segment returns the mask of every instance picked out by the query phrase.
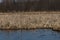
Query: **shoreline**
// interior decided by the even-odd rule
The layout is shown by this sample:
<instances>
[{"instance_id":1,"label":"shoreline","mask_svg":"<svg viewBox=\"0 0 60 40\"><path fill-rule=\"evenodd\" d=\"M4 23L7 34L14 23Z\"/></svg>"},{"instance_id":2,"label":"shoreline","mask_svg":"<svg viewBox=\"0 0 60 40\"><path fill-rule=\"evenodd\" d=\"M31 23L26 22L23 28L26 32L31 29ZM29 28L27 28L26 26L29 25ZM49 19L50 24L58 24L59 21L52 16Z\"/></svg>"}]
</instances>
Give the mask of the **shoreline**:
<instances>
[{"instance_id":1,"label":"shoreline","mask_svg":"<svg viewBox=\"0 0 60 40\"><path fill-rule=\"evenodd\" d=\"M30 29L34 28L32 29L40 28L38 29L42 28L44 29L45 28L50 28L54 30L59 30L60 32L60 12L21 12L23 13L19 12L15 12L17 13L8 13L10 14L6 13L0 13L0 29L23 29L21 28L28 29L32 28Z\"/></svg>"}]
</instances>

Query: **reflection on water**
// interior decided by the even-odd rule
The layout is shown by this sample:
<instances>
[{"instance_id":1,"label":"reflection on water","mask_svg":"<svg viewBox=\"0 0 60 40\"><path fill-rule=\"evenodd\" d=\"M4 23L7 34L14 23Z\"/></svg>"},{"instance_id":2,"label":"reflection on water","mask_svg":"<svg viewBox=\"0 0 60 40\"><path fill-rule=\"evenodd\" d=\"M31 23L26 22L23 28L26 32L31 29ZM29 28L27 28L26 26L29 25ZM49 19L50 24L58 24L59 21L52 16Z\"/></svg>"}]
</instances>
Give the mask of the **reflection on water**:
<instances>
[{"instance_id":1,"label":"reflection on water","mask_svg":"<svg viewBox=\"0 0 60 40\"><path fill-rule=\"evenodd\" d=\"M18 30L12 31L1 31L0 29L0 40L60 40L60 32L53 31L50 29L37 29L39 30L31 31L27 31L23 30L23 31Z\"/></svg>"}]
</instances>

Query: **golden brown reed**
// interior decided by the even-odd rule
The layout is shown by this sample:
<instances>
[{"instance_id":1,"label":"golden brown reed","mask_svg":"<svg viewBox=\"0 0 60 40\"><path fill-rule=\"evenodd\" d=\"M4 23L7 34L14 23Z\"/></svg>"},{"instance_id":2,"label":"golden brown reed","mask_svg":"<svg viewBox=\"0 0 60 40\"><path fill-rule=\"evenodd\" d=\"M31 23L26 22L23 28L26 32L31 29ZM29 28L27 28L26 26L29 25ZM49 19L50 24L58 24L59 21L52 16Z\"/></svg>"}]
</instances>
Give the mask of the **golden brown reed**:
<instances>
[{"instance_id":1,"label":"golden brown reed","mask_svg":"<svg viewBox=\"0 0 60 40\"><path fill-rule=\"evenodd\" d=\"M21 28L26 29L39 28L51 28L57 30L57 29L60 30L60 12L10 12L6 13L0 13L0 29L23 29Z\"/></svg>"}]
</instances>

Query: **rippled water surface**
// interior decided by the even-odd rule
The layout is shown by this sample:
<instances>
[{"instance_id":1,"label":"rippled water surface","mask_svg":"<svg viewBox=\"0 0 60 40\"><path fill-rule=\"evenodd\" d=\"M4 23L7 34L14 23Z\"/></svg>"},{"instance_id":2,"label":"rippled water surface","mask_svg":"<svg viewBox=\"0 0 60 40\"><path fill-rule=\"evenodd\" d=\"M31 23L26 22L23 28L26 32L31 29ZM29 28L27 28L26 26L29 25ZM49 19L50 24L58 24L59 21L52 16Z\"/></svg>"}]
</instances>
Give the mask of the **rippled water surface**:
<instances>
[{"instance_id":1,"label":"rippled water surface","mask_svg":"<svg viewBox=\"0 0 60 40\"><path fill-rule=\"evenodd\" d=\"M22 30L24 31L16 30L18 31L14 30L16 31L6 31L2 30L4 31L0 30L0 40L60 40L60 32L53 31L50 29L40 29L36 30L32 31L33 30L27 31Z\"/></svg>"}]
</instances>

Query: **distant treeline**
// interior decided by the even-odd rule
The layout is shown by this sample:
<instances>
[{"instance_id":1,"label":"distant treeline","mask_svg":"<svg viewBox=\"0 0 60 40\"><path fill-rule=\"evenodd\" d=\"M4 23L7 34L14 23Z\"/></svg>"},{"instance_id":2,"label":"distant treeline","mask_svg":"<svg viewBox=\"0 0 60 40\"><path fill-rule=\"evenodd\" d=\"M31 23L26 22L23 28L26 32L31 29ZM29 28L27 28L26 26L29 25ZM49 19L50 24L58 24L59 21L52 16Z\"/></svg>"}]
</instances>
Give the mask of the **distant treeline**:
<instances>
[{"instance_id":1,"label":"distant treeline","mask_svg":"<svg viewBox=\"0 0 60 40\"><path fill-rule=\"evenodd\" d=\"M59 11L60 9L60 0L41 0L35 1L37 0L33 1L28 0L24 2L19 2L19 0L16 2L16 0L11 1L9 0L10 1L5 0L5 2L0 3L0 11Z\"/></svg>"}]
</instances>

